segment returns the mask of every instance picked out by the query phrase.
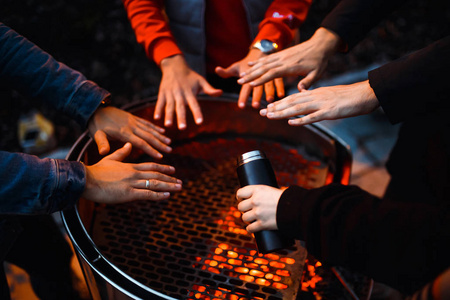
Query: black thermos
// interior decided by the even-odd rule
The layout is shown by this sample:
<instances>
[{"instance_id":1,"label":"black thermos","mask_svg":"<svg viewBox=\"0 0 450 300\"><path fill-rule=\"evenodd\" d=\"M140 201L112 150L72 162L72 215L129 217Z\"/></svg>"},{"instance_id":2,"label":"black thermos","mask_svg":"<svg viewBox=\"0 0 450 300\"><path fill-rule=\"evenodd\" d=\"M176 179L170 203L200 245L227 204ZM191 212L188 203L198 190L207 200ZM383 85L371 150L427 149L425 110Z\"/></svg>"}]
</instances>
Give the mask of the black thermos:
<instances>
[{"instance_id":1,"label":"black thermos","mask_svg":"<svg viewBox=\"0 0 450 300\"><path fill-rule=\"evenodd\" d=\"M263 152L259 150L255 150L243 154L238 157L237 164L237 173L240 185L242 187L249 185L258 185L256 184L266 185L278 188L276 177L269 160L268 160ZM254 233L255 238L257 245L258 251L263 254L273 252L293 245L295 241L284 237L276 230L265 230Z\"/></svg>"}]
</instances>

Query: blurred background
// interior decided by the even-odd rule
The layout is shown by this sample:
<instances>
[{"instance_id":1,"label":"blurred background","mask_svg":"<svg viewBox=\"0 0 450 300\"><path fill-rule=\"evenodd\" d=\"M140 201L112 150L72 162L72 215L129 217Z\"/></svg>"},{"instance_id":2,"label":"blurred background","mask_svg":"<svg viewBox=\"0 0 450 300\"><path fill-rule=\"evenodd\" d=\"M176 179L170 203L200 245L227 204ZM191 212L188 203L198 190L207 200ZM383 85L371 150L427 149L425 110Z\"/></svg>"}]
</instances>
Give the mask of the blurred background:
<instances>
[{"instance_id":1,"label":"blurred background","mask_svg":"<svg viewBox=\"0 0 450 300\"><path fill-rule=\"evenodd\" d=\"M160 74L159 69L147 59L142 48L136 41L120 0L79 0L75 1L57 0L1 0L0 9L0 21L12 28L67 65L85 74L87 78L96 82L113 94L113 103L119 106L131 101L156 95L158 89ZM355 48L350 53L335 56L330 63L322 82L327 85L344 80L353 80L354 76L365 76L367 69L397 58L413 50L418 49L443 36L449 26L450 15L448 1L424 0L413 0L380 24ZM1 112L0 150L21 151L21 147L17 140L17 118L35 108L19 94L0 82ZM76 125L53 112L51 108L39 108L42 113L53 122L56 128L56 146L66 146L72 144L81 131ZM339 1L335 0L315 0L307 19L301 28L301 41L310 37L328 11Z\"/></svg>"}]
</instances>

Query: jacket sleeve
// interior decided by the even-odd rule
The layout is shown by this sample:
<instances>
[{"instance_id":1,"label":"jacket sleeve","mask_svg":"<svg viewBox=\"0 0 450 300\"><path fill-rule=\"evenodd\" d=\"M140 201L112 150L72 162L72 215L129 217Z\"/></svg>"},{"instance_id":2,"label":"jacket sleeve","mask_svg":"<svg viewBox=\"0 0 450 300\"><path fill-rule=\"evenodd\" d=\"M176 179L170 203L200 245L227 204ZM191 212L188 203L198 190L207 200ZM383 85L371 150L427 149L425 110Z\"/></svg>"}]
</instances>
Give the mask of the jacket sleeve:
<instances>
[{"instance_id":1,"label":"jacket sleeve","mask_svg":"<svg viewBox=\"0 0 450 300\"><path fill-rule=\"evenodd\" d=\"M159 65L162 59L178 54L182 54L182 52L177 45L174 37L171 32L164 12L164 0L122 0L132 27L135 33L138 44L139 43L144 47L147 57Z\"/></svg>"},{"instance_id":2,"label":"jacket sleeve","mask_svg":"<svg viewBox=\"0 0 450 300\"><path fill-rule=\"evenodd\" d=\"M281 49L288 47L292 42L294 40L296 31L306 19L312 0L274 0L269 7L266 12L264 20L259 24L259 31L254 41L265 39L267 39L277 43Z\"/></svg>"},{"instance_id":3,"label":"jacket sleeve","mask_svg":"<svg viewBox=\"0 0 450 300\"><path fill-rule=\"evenodd\" d=\"M49 214L73 206L84 190L85 184L85 167L79 162L74 162L58 159L40 159L36 156L18 153L11 153L0 151L0 215L9 214Z\"/></svg>"},{"instance_id":4,"label":"jacket sleeve","mask_svg":"<svg viewBox=\"0 0 450 300\"><path fill-rule=\"evenodd\" d=\"M447 86L448 82L448 71L450 68L450 35L418 51L369 72L369 82L390 122L395 123L402 122L426 113L434 112L450 108L450 99Z\"/></svg>"},{"instance_id":5,"label":"jacket sleeve","mask_svg":"<svg viewBox=\"0 0 450 300\"><path fill-rule=\"evenodd\" d=\"M50 55L5 25L0 22L0 78L10 83L12 87L29 96L34 99L41 101L52 107L56 110L67 115L79 123L82 127L86 126L89 119L103 99L109 96L109 93L93 82L88 80L80 73L57 61Z\"/></svg>"},{"instance_id":6,"label":"jacket sleeve","mask_svg":"<svg viewBox=\"0 0 450 300\"><path fill-rule=\"evenodd\" d=\"M409 0L342 0L337 5L325 18L321 23L321 27L324 27L334 32L342 38L346 42L348 49L352 49L358 42L362 40L371 29L375 26L386 16Z\"/></svg>"},{"instance_id":7,"label":"jacket sleeve","mask_svg":"<svg viewBox=\"0 0 450 300\"><path fill-rule=\"evenodd\" d=\"M382 282L407 293L412 292L433 279L450 265L450 259L446 245L450 236L450 207L420 203L402 203L379 199L357 187L332 184L319 188L309 190L293 186L284 191L279 201L277 212L277 222L279 230L288 236L305 241L308 252L326 264L343 266L355 271L361 272L377 281Z\"/></svg>"}]
</instances>

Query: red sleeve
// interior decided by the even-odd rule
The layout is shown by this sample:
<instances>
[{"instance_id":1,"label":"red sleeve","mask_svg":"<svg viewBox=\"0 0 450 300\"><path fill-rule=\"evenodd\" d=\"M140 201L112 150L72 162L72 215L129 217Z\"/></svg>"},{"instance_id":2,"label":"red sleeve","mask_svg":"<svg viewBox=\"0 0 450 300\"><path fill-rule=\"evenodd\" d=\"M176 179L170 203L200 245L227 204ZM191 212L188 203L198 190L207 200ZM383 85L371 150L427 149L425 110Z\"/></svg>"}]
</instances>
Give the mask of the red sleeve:
<instances>
[{"instance_id":1,"label":"red sleeve","mask_svg":"<svg viewBox=\"0 0 450 300\"><path fill-rule=\"evenodd\" d=\"M312 0L274 0L267 11L264 19L259 26L259 32L255 40L267 39L277 43L281 49L288 47L294 38L296 29L303 23L307 15L312 2Z\"/></svg>"},{"instance_id":2,"label":"red sleeve","mask_svg":"<svg viewBox=\"0 0 450 300\"><path fill-rule=\"evenodd\" d=\"M175 40L170 30L163 11L164 1L162 0L122 0L132 27L135 33L137 41L143 46L149 59L152 59L155 63L159 65L161 60L167 57L182 53L176 44Z\"/></svg>"}]
</instances>

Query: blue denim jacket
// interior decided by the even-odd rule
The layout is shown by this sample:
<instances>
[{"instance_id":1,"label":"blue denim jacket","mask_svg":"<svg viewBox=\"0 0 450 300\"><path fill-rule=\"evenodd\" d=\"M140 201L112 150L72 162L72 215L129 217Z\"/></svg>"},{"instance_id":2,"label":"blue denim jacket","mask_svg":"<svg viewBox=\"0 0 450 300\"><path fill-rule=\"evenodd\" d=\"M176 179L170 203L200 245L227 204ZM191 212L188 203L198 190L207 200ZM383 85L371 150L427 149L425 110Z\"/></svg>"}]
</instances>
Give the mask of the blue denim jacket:
<instances>
[{"instance_id":1,"label":"blue denim jacket","mask_svg":"<svg viewBox=\"0 0 450 300\"><path fill-rule=\"evenodd\" d=\"M89 119L101 102L109 93L91 81L87 80L82 74L57 61L47 53L2 23L0 23L0 80L8 82L11 86L35 101L47 104L77 121L82 126L86 126ZM11 153L0 151L0 215L47 214L72 206L80 196L85 186L85 169L82 163L56 159L40 159L34 156L20 153Z\"/></svg>"}]
</instances>

